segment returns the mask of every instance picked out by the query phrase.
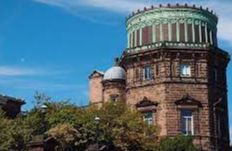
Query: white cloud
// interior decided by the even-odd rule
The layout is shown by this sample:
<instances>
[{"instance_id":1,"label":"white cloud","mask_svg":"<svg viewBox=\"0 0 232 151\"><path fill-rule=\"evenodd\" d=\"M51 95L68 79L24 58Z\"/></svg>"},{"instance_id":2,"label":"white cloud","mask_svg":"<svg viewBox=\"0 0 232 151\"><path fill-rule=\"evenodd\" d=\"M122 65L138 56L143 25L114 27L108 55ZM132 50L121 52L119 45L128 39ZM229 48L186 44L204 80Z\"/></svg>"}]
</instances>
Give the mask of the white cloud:
<instances>
[{"instance_id":1,"label":"white cloud","mask_svg":"<svg viewBox=\"0 0 232 151\"><path fill-rule=\"evenodd\" d=\"M232 14L232 2L226 1L222 2L224 3L217 1L212 2L214 3L206 3L206 5L207 5L215 10L219 18L218 31L218 36L219 38L228 42L229 42L228 44L232 45Z\"/></svg>"},{"instance_id":2,"label":"white cloud","mask_svg":"<svg viewBox=\"0 0 232 151\"><path fill-rule=\"evenodd\" d=\"M83 0L82 3L82 5L89 6L97 8L105 9L111 11L113 11L119 13L127 13L136 10L140 8L142 8L147 5L148 5L148 2L144 1L132 0Z\"/></svg>"},{"instance_id":3,"label":"white cloud","mask_svg":"<svg viewBox=\"0 0 232 151\"><path fill-rule=\"evenodd\" d=\"M223 40L227 41L230 44L232 44L232 30L230 29L232 26L232 2L224 0L225 1L211 0L191 0L193 1L187 0L152 0L148 1L144 0L33 0L33 1L46 4L63 8L68 11L72 13L77 12L84 9L88 10L86 11L82 11L78 13L75 14L78 16L82 16L82 18L85 14L83 13L89 14L91 11L91 9L98 9L105 10L125 15L126 16L131 12L136 10L139 9L143 9L144 6L148 6L152 4L156 5L168 3L174 4L172 3L186 3L190 4L203 5L204 7L208 7L216 11L219 17L218 33L218 37ZM96 10L95 13L92 13L93 16L96 15ZM93 20L94 17L90 19ZM89 18L91 17L87 17L85 18Z\"/></svg>"},{"instance_id":4,"label":"white cloud","mask_svg":"<svg viewBox=\"0 0 232 151\"><path fill-rule=\"evenodd\" d=\"M0 76L42 76L57 75L70 73L70 71L66 70L58 70L43 68L31 67L27 67L11 66L0 66Z\"/></svg>"},{"instance_id":5,"label":"white cloud","mask_svg":"<svg viewBox=\"0 0 232 151\"><path fill-rule=\"evenodd\" d=\"M66 9L70 11L76 11L76 9L83 9L83 7L89 7L103 9L116 12L119 13L126 13L134 10L135 9L141 8L145 6L146 6L147 2L139 0L33 0L33 1L50 5L55 6L61 7Z\"/></svg>"},{"instance_id":6,"label":"white cloud","mask_svg":"<svg viewBox=\"0 0 232 151\"><path fill-rule=\"evenodd\" d=\"M0 66L0 76L27 76L40 74L45 72L44 71L40 71L35 69L29 68L14 67L10 66Z\"/></svg>"}]
</instances>

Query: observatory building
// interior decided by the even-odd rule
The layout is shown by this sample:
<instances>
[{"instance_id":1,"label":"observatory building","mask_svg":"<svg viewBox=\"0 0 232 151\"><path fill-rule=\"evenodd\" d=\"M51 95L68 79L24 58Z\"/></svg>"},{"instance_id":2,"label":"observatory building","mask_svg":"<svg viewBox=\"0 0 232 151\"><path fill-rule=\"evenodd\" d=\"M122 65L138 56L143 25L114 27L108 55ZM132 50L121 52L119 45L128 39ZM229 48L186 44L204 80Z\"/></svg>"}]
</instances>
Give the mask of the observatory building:
<instances>
[{"instance_id":1,"label":"observatory building","mask_svg":"<svg viewBox=\"0 0 232 151\"><path fill-rule=\"evenodd\" d=\"M157 125L160 129L160 136L175 136L180 134L193 136L195 144L205 151L229 151L229 145L228 107L226 71L230 58L229 54L225 51L219 48L217 42L217 29L218 17L211 11L207 8L177 4L173 5L164 6L145 8L132 13L126 20L127 36L128 42L127 47L116 61L115 65L105 72L95 71L89 76L90 88L90 96L91 104L96 104L100 105L105 102L112 101L122 101L144 114L144 120L151 124Z\"/></svg>"}]
</instances>

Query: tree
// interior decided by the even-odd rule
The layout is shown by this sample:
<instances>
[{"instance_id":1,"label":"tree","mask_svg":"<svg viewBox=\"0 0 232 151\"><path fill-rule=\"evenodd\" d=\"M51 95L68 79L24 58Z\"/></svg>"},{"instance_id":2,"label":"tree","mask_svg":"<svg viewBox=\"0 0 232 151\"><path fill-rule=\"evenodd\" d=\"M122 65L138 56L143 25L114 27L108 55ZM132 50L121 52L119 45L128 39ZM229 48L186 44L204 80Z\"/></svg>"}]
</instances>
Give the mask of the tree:
<instances>
[{"instance_id":1,"label":"tree","mask_svg":"<svg viewBox=\"0 0 232 151\"><path fill-rule=\"evenodd\" d=\"M29 116L26 118L22 117L18 117L15 119L9 119L2 114L1 113L0 120L0 150L3 151L7 151L11 149L14 150L26 150L26 147L29 142L30 141L33 134L36 130L35 129L35 123L32 123L31 119Z\"/></svg>"},{"instance_id":2,"label":"tree","mask_svg":"<svg viewBox=\"0 0 232 151\"><path fill-rule=\"evenodd\" d=\"M194 146L192 137L188 136L185 136L181 135L182 136L178 136L171 138L169 137L162 140L160 144L160 149L158 150L163 151L198 151L198 149Z\"/></svg>"},{"instance_id":3,"label":"tree","mask_svg":"<svg viewBox=\"0 0 232 151\"><path fill-rule=\"evenodd\" d=\"M86 108L81 108L66 101L52 101L50 97L37 93L36 97L38 102L34 108L27 112L26 116L20 116L15 119L9 119L0 111L0 150L3 151L13 150L18 151L22 150L27 151L27 144L31 141L34 136L45 134L45 137L55 139L58 144L57 149L62 150L67 147L72 147L73 149L82 151L87 149L98 147L98 144L106 150L111 151L176 151L197 151L196 147L193 145L191 137L180 136L173 138L165 138L160 141L158 137L158 128L155 126L149 125L143 121L142 115L136 110L129 107L124 103L120 102L115 102L105 103L101 108L94 106L90 106ZM43 115L38 106L45 103L47 106L47 112ZM100 119L98 124L94 120L97 115ZM46 130L44 134L44 122Z\"/></svg>"},{"instance_id":4,"label":"tree","mask_svg":"<svg viewBox=\"0 0 232 151\"><path fill-rule=\"evenodd\" d=\"M95 107L90 107L86 109L74 108L65 106L57 111L49 111L49 117L48 121L53 121L49 122L53 128L49 130L48 134L56 139L63 146L71 146L78 150L85 150L89 146L95 144L97 141L102 146L106 146L110 150L124 151L135 150L144 150L150 146L154 147L157 143L156 134L157 130L154 126L150 126L144 123L143 119L140 113L127 107L124 103L105 103L103 107L99 109ZM95 116L100 117L99 129L97 130L97 126L94 120ZM100 134L97 138L97 131L99 131ZM151 139L151 136L153 141L147 141ZM69 141L66 139L69 138Z\"/></svg>"},{"instance_id":5,"label":"tree","mask_svg":"<svg viewBox=\"0 0 232 151\"><path fill-rule=\"evenodd\" d=\"M80 132L71 125L69 124L58 124L56 127L52 128L48 131L48 135L49 135L55 139L56 140L57 140L60 145L56 147L61 150L65 150L66 147L74 147L80 145L80 141L77 140L81 140L83 137ZM82 141L85 142L85 141L86 140Z\"/></svg>"}]
</instances>

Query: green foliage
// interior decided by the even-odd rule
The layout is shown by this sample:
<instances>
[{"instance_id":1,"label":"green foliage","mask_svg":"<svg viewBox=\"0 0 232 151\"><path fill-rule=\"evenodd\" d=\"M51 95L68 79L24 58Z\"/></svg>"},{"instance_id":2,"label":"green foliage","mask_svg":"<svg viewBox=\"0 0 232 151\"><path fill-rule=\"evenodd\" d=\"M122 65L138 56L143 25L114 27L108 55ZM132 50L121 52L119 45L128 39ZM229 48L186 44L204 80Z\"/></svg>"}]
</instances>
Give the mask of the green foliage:
<instances>
[{"instance_id":1,"label":"green foliage","mask_svg":"<svg viewBox=\"0 0 232 151\"><path fill-rule=\"evenodd\" d=\"M35 97L37 101L35 107L24 116L18 117L14 120L6 118L2 112L0 112L0 151L17 150L27 150L27 145L35 136L43 134L45 129L46 137L51 137L58 142L57 149L62 150L67 147L71 147L75 150L84 150L90 146L99 143L100 146L104 146L111 151L186 151L196 151L196 149L192 143L192 139L188 137L179 136L174 139L170 138L163 139L160 143L157 136L158 132L157 127L149 125L144 122L141 114L135 110L128 107L123 103L106 103L100 108L95 106L91 106L87 108L80 108L66 101L62 101L56 102L51 100L51 98L43 94L36 93ZM42 113L38 107L45 103L48 107L46 113ZM99 124L94 120L97 115L100 119Z\"/></svg>"},{"instance_id":2,"label":"green foliage","mask_svg":"<svg viewBox=\"0 0 232 151\"><path fill-rule=\"evenodd\" d=\"M48 134L53 137L53 138L59 142L60 146L57 146L62 150L69 146L75 147L73 146L79 146L83 144L81 143L87 143L86 140L87 139L83 136L83 132L79 129L75 129L72 125L68 124L58 124L56 127L52 128L48 131Z\"/></svg>"},{"instance_id":3,"label":"green foliage","mask_svg":"<svg viewBox=\"0 0 232 151\"><path fill-rule=\"evenodd\" d=\"M7 117L1 116L0 119L1 120L0 125L0 150L3 151L7 151L11 149L14 150L26 150L26 147L29 142L30 141L34 131L35 131L35 126L32 126L36 123L32 124L30 120L30 116L24 119L23 117L18 117L14 120L10 119L5 118Z\"/></svg>"},{"instance_id":4,"label":"green foliage","mask_svg":"<svg viewBox=\"0 0 232 151\"><path fill-rule=\"evenodd\" d=\"M105 141L107 145L108 144L112 144L113 148L116 150L128 151L131 150L143 150L148 147L146 141L146 140L151 139L153 139L153 144L156 144L157 140L154 136L157 134L157 130L154 126L150 126L145 123L140 113L127 107L126 104L122 103L106 103L99 111L99 116L101 119L101 127L103 131L103 141ZM148 134L149 132L149 135L145 135Z\"/></svg>"},{"instance_id":5,"label":"green foliage","mask_svg":"<svg viewBox=\"0 0 232 151\"><path fill-rule=\"evenodd\" d=\"M82 113L82 111L81 109L76 107L77 106L67 104L63 102L58 102L60 103L52 103L48 104L48 109L46 117L47 117L48 125L51 125L49 126L53 127L60 123L68 123L72 125L76 125L76 124L80 123L80 119L79 118Z\"/></svg>"},{"instance_id":6,"label":"green foliage","mask_svg":"<svg viewBox=\"0 0 232 151\"><path fill-rule=\"evenodd\" d=\"M193 141L192 137L184 136L176 136L178 137L170 138L166 138L161 141L160 146L160 151L198 151L198 149L193 145L192 141Z\"/></svg>"}]
</instances>

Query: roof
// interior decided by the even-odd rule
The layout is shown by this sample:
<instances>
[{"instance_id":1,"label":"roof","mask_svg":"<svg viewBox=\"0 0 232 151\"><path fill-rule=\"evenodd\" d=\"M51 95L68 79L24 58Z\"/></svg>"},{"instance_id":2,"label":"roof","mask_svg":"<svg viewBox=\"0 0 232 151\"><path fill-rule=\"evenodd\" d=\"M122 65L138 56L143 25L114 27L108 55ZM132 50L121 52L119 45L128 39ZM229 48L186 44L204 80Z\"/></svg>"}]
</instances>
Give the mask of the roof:
<instances>
[{"instance_id":1,"label":"roof","mask_svg":"<svg viewBox=\"0 0 232 151\"><path fill-rule=\"evenodd\" d=\"M125 80L126 78L126 73L124 69L122 67L118 66L114 66L112 67L105 72L104 77L103 79L106 80Z\"/></svg>"},{"instance_id":2,"label":"roof","mask_svg":"<svg viewBox=\"0 0 232 151\"><path fill-rule=\"evenodd\" d=\"M98 74L99 76L103 76L104 74L104 72L96 70L95 70L89 75L89 79L93 77L94 75Z\"/></svg>"},{"instance_id":3,"label":"roof","mask_svg":"<svg viewBox=\"0 0 232 151\"><path fill-rule=\"evenodd\" d=\"M209 9L208 7L204 8L201 6L197 7L199 6L193 5L188 5L187 3L183 4L175 3L177 4L172 4L168 3L167 5L163 5L161 4L157 7L156 8L153 4L151 7L145 7L141 10L139 9L136 11L131 13L127 18L128 19L129 19L134 16L138 14L139 14L152 10L162 9L169 8L174 8L172 9L180 8L193 9L203 11L216 17L217 17L214 11Z\"/></svg>"},{"instance_id":4,"label":"roof","mask_svg":"<svg viewBox=\"0 0 232 151\"><path fill-rule=\"evenodd\" d=\"M25 101L21 99L12 97L11 96L1 95L0 96L0 103L5 103L9 101L17 103L22 105L25 104Z\"/></svg>"}]
</instances>

